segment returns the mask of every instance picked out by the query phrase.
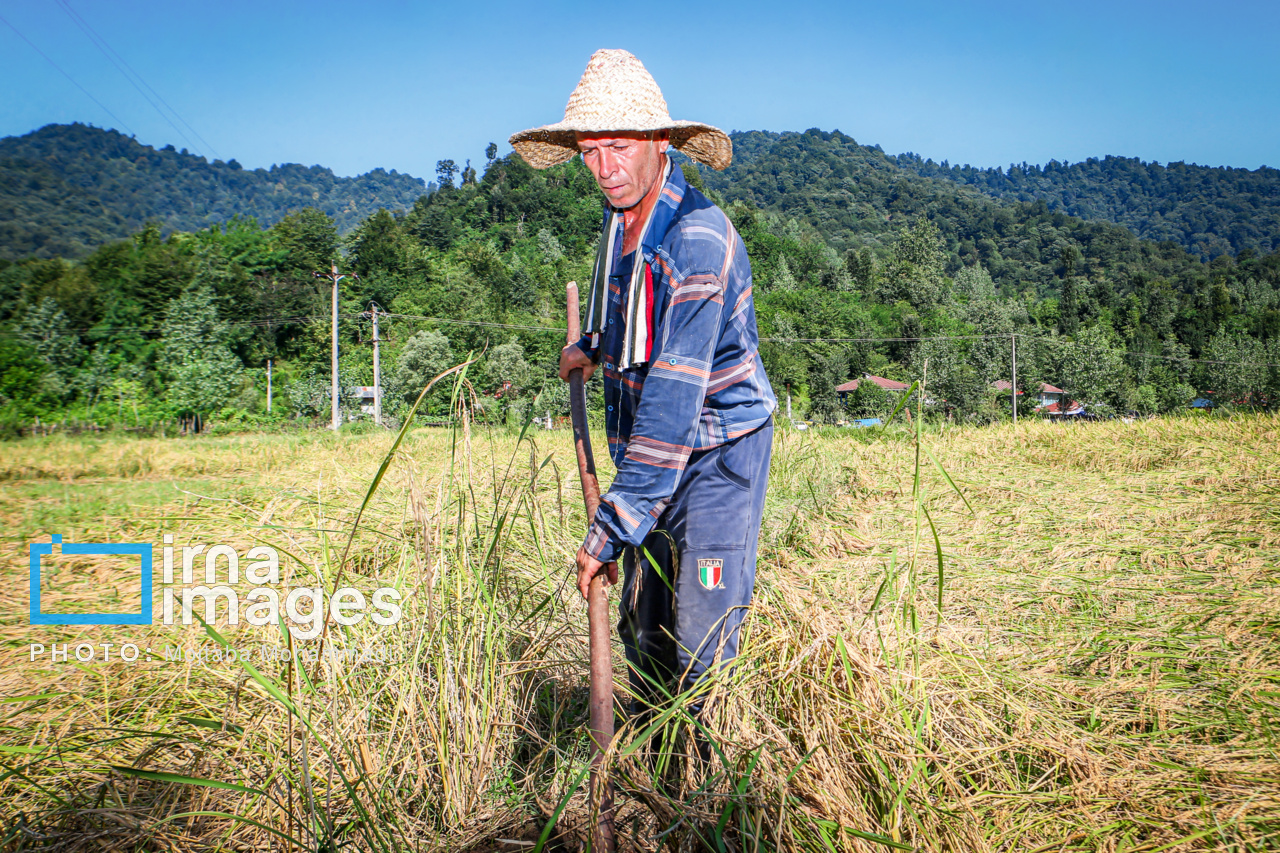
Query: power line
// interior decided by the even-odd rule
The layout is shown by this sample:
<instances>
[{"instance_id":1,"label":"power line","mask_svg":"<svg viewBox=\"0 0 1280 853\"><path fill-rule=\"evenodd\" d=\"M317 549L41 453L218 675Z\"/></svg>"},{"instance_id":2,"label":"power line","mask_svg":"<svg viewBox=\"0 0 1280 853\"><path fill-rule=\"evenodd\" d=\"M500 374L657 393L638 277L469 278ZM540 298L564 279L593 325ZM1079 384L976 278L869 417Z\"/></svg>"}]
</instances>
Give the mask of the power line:
<instances>
[{"instance_id":1,"label":"power line","mask_svg":"<svg viewBox=\"0 0 1280 853\"><path fill-rule=\"evenodd\" d=\"M143 84L181 121L180 117L131 66L73 9L66 0L57 0L58 4L63 10L108 60L172 128L193 148L197 147L142 88ZM199 138L199 134L192 129L193 133ZM212 146L205 145L212 151Z\"/></svg>"},{"instance_id":2,"label":"power line","mask_svg":"<svg viewBox=\"0 0 1280 853\"><path fill-rule=\"evenodd\" d=\"M8 20L0 15L0 21L4 21L17 35L39 54L83 93L109 115L132 136L136 136L135 132L117 116L47 55L20 31Z\"/></svg>"},{"instance_id":3,"label":"power line","mask_svg":"<svg viewBox=\"0 0 1280 853\"><path fill-rule=\"evenodd\" d=\"M403 314L382 312L382 316L395 318L423 320L447 324L509 329L549 333L564 334L564 329L551 327L478 321L459 320L421 315Z\"/></svg>"},{"instance_id":4,"label":"power line","mask_svg":"<svg viewBox=\"0 0 1280 853\"><path fill-rule=\"evenodd\" d=\"M1280 363L1260 362L1244 362L1175 356L1124 350L1112 350L1117 354L1127 356L1176 362L1225 365L1237 364L1246 367L1267 367L1280 368ZM1052 342L1059 345L1068 345L1078 347L1093 352L1103 352L1102 348L1073 341L1065 341L1059 338L1045 338L1015 333L1018 338L1038 342Z\"/></svg>"},{"instance_id":5,"label":"power line","mask_svg":"<svg viewBox=\"0 0 1280 853\"><path fill-rule=\"evenodd\" d=\"M1047 338L1019 333L918 337L760 338L761 342L780 344L813 343L911 343L974 340L1003 340L1014 337L1028 341L1080 347L1093 352L1103 352L1101 348L1059 338ZM386 318L414 320L453 325L506 329L562 335L562 328L446 318L422 315L386 312L379 310L379 315ZM1173 356L1124 350L1111 350L1118 355L1185 363L1280 368L1280 363L1262 362L1239 362L1224 360ZM257 328L330 319L330 315L300 315L296 316L237 321L224 321L221 325L238 327ZM96 326L66 329L77 334L89 333L137 332L154 333L160 331L158 327L123 326L107 327ZM368 312L338 314L339 319L368 319ZM21 337L17 331L3 330L0 335L6 337Z\"/></svg>"},{"instance_id":6,"label":"power line","mask_svg":"<svg viewBox=\"0 0 1280 853\"><path fill-rule=\"evenodd\" d=\"M1002 340L1015 337L1028 341L1080 347L1093 352L1103 352L1102 348L1056 338L1048 338L1020 333L1003 333L999 334L916 337L869 337L851 338L847 337L825 338L784 338L776 337L760 338L761 342L782 344L801 343L911 343L965 340ZM1111 350L1119 355L1188 363L1229 365L1236 364L1243 366L1280 368L1280 363L1260 362L1244 362L1173 356L1124 350Z\"/></svg>"},{"instance_id":7,"label":"power line","mask_svg":"<svg viewBox=\"0 0 1280 853\"><path fill-rule=\"evenodd\" d=\"M327 315L301 315L297 316L238 321L219 321L220 325L239 327L255 327L262 328L289 323L299 323L322 319L327 319ZM93 326L89 327L70 327L65 330L77 334L134 332L151 333L160 331L159 326ZM0 331L0 335L13 337L18 336L17 332L10 330ZM360 314L345 314L340 316L346 319L358 318Z\"/></svg>"},{"instance_id":8,"label":"power line","mask_svg":"<svg viewBox=\"0 0 1280 853\"><path fill-rule=\"evenodd\" d=\"M1000 334L949 336L919 337L884 337L874 338L870 337L806 338L776 337L759 338L760 342L781 343L865 343L888 342L918 342L952 340L1004 339L1009 337L1009 332Z\"/></svg>"}]
</instances>

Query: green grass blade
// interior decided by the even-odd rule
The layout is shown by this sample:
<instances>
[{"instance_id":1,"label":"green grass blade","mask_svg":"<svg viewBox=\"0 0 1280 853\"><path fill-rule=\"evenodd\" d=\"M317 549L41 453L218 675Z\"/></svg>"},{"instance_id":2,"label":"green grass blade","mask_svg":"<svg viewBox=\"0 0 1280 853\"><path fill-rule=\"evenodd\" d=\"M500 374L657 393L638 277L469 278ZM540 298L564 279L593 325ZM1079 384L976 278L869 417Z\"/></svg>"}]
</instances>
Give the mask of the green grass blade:
<instances>
[{"instance_id":1,"label":"green grass blade","mask_svg":"<svg viewBox=\"0 0 1280 853\"><path fill-rule=\"evenodd\" d=\"M971 514L976 514L966 496L939 462L927 445L921 447L922 448L936 469L961 499Z\"/></svg>"},{"instance_id":2,"label":"green grass blade","mask_svg":"<svg viewBox=\"0 0 1280 853\"><path fill-rule=\"evenodd\" d=\"M111 765L113 769L126 775L154 781L214 788L264 796L266 792L261 790L237 784L161 771L148 771L120 765Z\"/></svg>"}]
</instances>

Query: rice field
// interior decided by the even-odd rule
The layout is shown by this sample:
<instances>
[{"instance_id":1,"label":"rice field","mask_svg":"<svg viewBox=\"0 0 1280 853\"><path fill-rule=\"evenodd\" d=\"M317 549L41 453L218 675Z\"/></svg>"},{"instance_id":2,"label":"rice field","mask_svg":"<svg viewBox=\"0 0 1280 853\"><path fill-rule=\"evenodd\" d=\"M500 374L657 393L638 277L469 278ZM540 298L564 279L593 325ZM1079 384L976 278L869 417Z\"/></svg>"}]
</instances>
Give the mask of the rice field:
<instances>
[{"instance_id":1,"label":"rice field","mask_svg":"<svg viewBox=\"0 0 1280 853\"><path fill-rule=\"evenodd\" d=\"M623 721L608 760L617 789L619 848L627 850L1244 851L1280 849L1280 452L1280 418L1262 415L1120 422L825 432L777 432L756 594L737 668L716 682L709 762L689 755L693 724L677 696L670 712L643 727ZM585 609L569 573L585 525L569 433L463 427L409 432L352 529L394 436L317 434L156 439L47 437L0 445L0 515L4 530L0 624L0 850L582 850L589 820ZM392 624L328 622L321 639L293 640L280 624L228 624L93 626L28 624L28 544L58 533L68 542L148 542L201 543L278 550L282 588L395 588L403 615ZM138 608L137 572L109 559L65 555L40 578L45 612ZM91 660L54 660L53 644L94 644ZM250 653L249 664L217 654L219 640ZM619 700L626 682L621 648L614 649ZM132 663L119 658L125 642L143 649Z\"/></svg>"}]
</instances>

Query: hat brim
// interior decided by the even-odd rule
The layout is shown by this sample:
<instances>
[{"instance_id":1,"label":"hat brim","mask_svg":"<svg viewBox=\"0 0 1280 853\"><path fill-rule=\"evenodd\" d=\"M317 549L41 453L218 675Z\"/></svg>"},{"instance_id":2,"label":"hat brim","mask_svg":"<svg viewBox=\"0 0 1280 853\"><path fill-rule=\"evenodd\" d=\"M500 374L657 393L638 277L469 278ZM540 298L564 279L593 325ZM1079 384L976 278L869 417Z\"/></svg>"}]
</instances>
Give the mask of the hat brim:
<instances>
[{"instance_id":1,"label":"hat brim","mask_svg":"<svg viewBox=\"0 0 1280 853\"><path fill-rule=\"evenodd\" d=\"M718 171L725 169L732 160L732 142L725 132L713 126L689 121L672 121L659 127L601 128L576 126L573 122L561 122L556 124L525 130L511 136L509 142L520 156L536 169L544 169L566 162L579 153L575 132L600 132L607 130L651 131L669 130L671 144L685 155Z\"/></svg>"}]
</instances>

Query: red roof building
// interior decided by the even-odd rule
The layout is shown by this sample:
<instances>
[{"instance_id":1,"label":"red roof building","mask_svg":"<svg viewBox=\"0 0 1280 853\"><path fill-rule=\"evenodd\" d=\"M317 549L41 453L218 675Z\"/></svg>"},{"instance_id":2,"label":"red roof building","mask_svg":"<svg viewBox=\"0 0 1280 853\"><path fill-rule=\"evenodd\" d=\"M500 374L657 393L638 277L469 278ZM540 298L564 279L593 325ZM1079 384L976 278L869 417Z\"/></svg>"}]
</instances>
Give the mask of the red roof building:
<instances>
[{"instance_id":1,"label":"red roof building","mask_svg":"<svg viewBox=\"0 0 1280 853\"><path fill-rule=\"evenodd\" d=\"M901 391L908 388L909 384L889 379L868 374L864 374L860 379L856 379L839 385L835 389L837 393L844 394L849 393L857 389L860 384L864 379L872 382L881 388L887 391Z\"/></svg>"}]
</instances>

